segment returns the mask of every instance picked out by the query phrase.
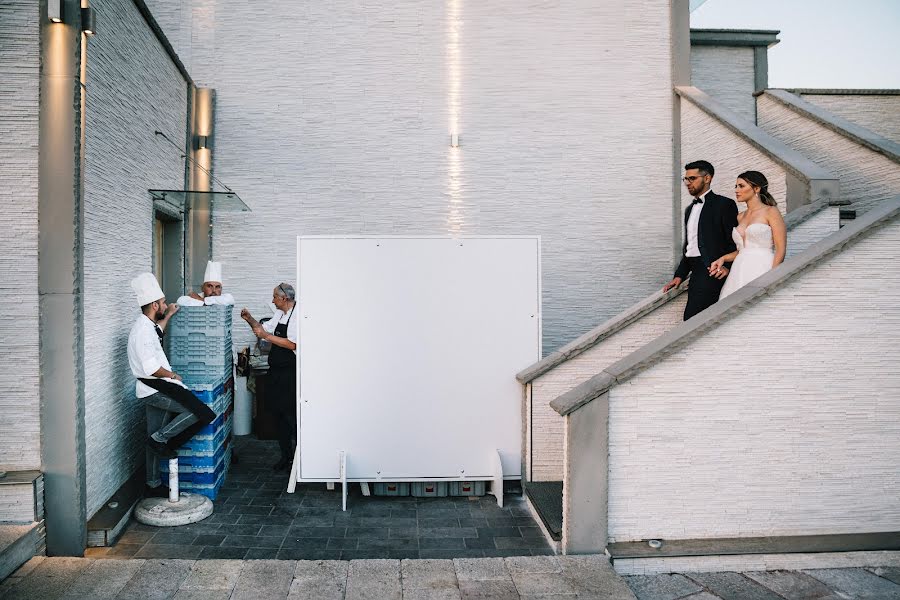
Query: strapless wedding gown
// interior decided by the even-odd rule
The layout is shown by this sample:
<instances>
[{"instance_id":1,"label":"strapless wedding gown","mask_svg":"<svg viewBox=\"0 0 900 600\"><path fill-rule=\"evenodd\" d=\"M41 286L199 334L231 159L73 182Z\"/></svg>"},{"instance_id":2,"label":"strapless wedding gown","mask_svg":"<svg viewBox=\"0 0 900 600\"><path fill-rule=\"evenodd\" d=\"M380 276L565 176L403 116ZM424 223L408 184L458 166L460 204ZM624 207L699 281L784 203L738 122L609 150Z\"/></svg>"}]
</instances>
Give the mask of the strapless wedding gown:
<instances>
[{"instance_id":1,"label":"strapless wedding gown","mask_svg":"<svg viewBox=\"0 0 900 600\"><path fill-rule=\"evenodd\" d=\"M745 229L746 242L737 229L733 227L732 236L739 252L737 257L734 261L720 294L720 299L724 298L758 277L772 269L774 257L774 247L772 229L767 223L752 223Z\"/></svg>"}]
</instances>

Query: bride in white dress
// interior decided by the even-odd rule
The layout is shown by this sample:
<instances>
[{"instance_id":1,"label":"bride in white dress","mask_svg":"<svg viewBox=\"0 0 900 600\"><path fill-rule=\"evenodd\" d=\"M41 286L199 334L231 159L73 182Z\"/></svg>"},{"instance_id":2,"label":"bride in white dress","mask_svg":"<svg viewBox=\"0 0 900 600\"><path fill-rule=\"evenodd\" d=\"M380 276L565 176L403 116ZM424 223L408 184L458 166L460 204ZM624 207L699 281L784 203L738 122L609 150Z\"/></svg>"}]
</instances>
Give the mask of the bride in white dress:
<instances>
[{"instance_id":1,"label":"bride in white dress","mask_svg":"<svg viewBox=\"0 0 900 600\"><path fill-rule=\"evenodd\" d=\"M720 294L720 300L783 262L786 251L786 227L775 200L767 190L768 182L764 175L757 171L747 171L738 176L735 187L736 201L746 204L746 209L738 215L738 226L731 231L737 250L721 257L712 263L709 268L711 273L722 267L724 263L733 261L729 274Z\"/></svg>"}]
</instances>

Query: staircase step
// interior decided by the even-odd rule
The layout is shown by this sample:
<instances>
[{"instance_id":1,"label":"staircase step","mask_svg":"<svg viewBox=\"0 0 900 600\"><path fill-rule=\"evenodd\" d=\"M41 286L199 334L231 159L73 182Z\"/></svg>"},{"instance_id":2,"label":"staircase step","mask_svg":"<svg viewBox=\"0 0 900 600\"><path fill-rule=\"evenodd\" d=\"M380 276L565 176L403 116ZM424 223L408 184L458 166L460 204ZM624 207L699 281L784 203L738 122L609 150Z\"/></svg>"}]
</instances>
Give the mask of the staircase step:
<instances>
[{"instance_id":1,"label":"staircase step","mask_svg":"<svg viewBox=\"0 0 900 600\"><path fill-rule=\"evenodd\" d=\"M27 561L37 554L43 552L43 522L35 522L28 524L0 524L0 581L2 581Z\"/></svg>"},{"instance_id":2,"label":"staircase step","mask_svg":"<svg viewBox=\"0 0 900 600\"><path fill-rule=\"evenodd\" d=\"M114 545L125 529L129 521L134 508L141 499L144 488L143 470L138 470L97 512L87 523L87 547L104 547Z\"/></svg>"},{"instance_id":3,"label":"staircase step","mask_svg":"<svg viewBox=\"0 0 900 600\"><path fill-rule=\"evenodd\" d=\"M6 472L0 479L0 523L16 523L27 524L43 520L43 477L41 472L37 470Z\"/></svg>"},{"instance_id":4,"label":"staircase step","mask_svg":"<svg viewBox=\"0 0 900 600\"><path fill-rule=\"evenodd\" d=\"M545 482L526 482L524 486L527 497L551 538L555 541L561 540L562 524L563 481L547 481Z\"/></svg>"}]
</instances>

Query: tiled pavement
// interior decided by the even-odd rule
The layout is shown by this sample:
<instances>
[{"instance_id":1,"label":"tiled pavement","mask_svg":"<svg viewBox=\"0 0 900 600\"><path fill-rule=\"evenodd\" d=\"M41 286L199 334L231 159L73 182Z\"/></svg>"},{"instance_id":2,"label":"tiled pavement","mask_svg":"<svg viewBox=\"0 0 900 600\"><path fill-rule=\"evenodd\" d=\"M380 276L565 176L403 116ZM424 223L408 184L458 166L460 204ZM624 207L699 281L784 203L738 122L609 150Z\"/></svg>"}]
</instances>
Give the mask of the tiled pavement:
<instances>
[{"instance_id":1,"label":"tiled pavement","mask_svg":"<svg viewBox=\"0 0 900 600\"><path fill-rule=\"evenodd\" d=\"M900 567L872 567L867 568L815 569L799 571L776 571L667 574L623 577L639 600L842 600L849 599L872 600L900 600Z\"/></svg>"},{"instance_id":2,"label":"tiled pavement","mask_svg":"<svg viewBox=\"0 0 900 600\"><path fill-rule=\"evenodd\" d=\"M526 507L522 494L506 494L502 510L492 495L474 499L464 498L362 497L358 484L351 486L347 512L342 512L340 488L328 492L323 484L299 485L294 495L286 493L287 474L273 472L270 467L277 459L275 443L246 437L236 438L235 449L240 461L233 465L215 505L215 513L203 522L175 528L159 528L132 522L114 547L88 549L86 557L97 558L247 559L336 560L391 558L466 558L547 555L552 552Z\"/></svg>"}]
</instances>

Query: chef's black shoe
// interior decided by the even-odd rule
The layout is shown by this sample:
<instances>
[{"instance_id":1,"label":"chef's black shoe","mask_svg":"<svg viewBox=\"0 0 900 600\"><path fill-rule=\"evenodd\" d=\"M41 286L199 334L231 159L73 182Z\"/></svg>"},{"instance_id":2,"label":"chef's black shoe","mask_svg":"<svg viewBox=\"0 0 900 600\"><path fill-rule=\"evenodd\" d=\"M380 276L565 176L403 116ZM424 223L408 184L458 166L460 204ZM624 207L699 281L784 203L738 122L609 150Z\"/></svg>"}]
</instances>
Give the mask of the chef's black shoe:
<instances>
[{"instance_id":1,"label":"chef's black shoe","mask_svg":"<svg viewBox=\"0 0 900 600\"><path fill-rule=\"evenodd\" d=\"M166 486L161 484L155 487L151 487L145 484L144 498L167 498L169 495L169 488Z\"/></svg>"},{"instance_id":2,"label":"chef's black shoe","mask_svg":"<svg viewBox=\"0 0 900 600\"><path fill-rule=\"evenodd\" d=\"M168 459L176 458L178 455L177 450L170 448L167 444L154 440L152 437L147 440L147 445L154 453L163 458Z\"/></svg>"}]
</instances>

